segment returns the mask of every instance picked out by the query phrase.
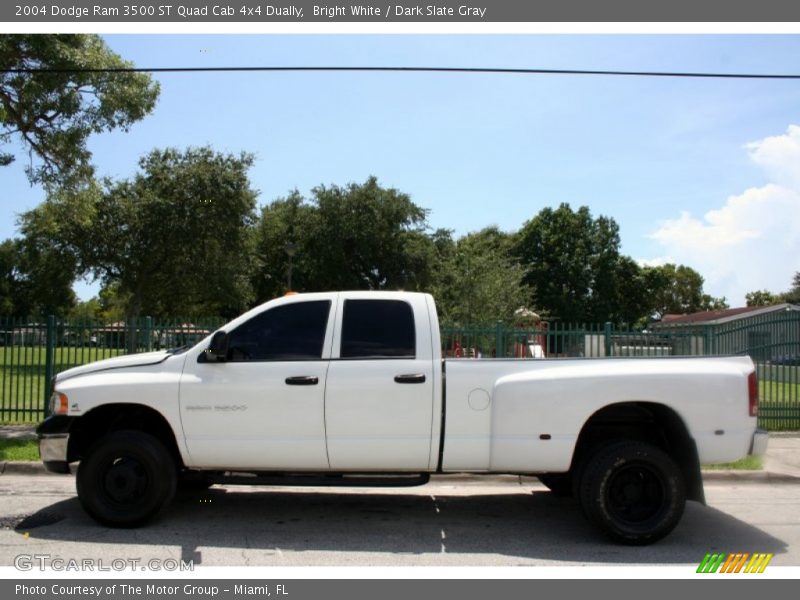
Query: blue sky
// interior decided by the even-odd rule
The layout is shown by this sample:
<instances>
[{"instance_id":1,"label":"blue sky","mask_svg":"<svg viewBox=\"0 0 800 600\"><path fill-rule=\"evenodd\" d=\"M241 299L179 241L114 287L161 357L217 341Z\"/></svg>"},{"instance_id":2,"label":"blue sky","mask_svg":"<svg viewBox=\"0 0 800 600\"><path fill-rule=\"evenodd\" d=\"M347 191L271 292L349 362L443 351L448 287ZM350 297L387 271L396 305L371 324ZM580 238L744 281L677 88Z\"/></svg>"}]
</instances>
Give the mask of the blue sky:
<instances>
[{"instance_id":1,"label":"blue sky","mask_svg":"<svg viewBox=\"0 0 800 600\"><path fill-rule=\"evenodd\" d=\"M152 148L209 144L220 151L251 151L258 157L250 176L263 204L296 188L305 193L320 183L346 184L375 174L382 183L409 193L417 204L430 209L429 225L450 228L461 234L492 224L515 230L544 207L566 202L612 217L620 224L623 251L641 261L675 260L695 267L707 278L707 292L727 296L733 305L743 304L745 291L763 288L785 290L800 263L800 131L789 127L800 122L800 81L764 81L496 75L345 73L197 73L156 75L163 89L156 111L126 133L114 132L93 137L90 144L100 175L132 176L138 158ZM460 66L696 71L799 72L800 36L676 35L589 35L106 35L112 49L142 67L259 65ZM7 208L0 227L2 238L15 234L15 215L43 200L42 190L27 185L22 155L14 165L0 170ZM78 284L78 293L85 298L96 291L96 285Z\"/></svg>"}]
</instances>

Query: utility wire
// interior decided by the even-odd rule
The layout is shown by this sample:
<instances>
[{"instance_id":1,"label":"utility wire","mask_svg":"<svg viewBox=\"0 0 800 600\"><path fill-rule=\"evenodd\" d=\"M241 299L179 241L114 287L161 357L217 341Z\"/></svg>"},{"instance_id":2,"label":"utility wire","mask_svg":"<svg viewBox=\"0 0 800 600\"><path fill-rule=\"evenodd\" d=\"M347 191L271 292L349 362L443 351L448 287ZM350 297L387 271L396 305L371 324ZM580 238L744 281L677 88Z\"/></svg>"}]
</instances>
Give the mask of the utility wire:
<instances>
[{"instance_id":1,"label":"utility wire","mask_svg":"<svg viewBox=\"0 0 800 600\"><path fill-rule=\"evenodd\" d=\"M175 73L214 72L375 72L460 73L534 75L565 75L688 78L794 80L800 79L800 74L721 73L713 72L632 71L614 70L508 68L472 67L445 67L351 66L243 66L241 67L211 67L97 68L75 69L38 68L0 69L0 73L12 74L52 73L57 74L80 73Z\"/></svg>"}]
</instances>

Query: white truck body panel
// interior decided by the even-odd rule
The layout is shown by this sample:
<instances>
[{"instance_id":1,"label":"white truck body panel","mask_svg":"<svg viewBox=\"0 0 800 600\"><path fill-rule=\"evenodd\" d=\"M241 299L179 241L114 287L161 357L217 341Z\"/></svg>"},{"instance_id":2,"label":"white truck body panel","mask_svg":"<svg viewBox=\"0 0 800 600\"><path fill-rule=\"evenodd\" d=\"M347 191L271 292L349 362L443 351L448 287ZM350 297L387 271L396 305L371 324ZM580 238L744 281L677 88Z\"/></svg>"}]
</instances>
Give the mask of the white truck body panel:
<instances>
[{"instance_id":1,"label":"white truck body panel","mask_svg":"<svg viewBox=\"0 0 800 600\"><path fill-rule=\"evenodd\" d=\"M298 365L283 362L265 363L232 363L221 369L219 363L188 363L181 381L180 398L182 425L192 463L210 468L326 470L329 466L326 450L324 407L324 386L284 386L284 380ZM304 362L298 375L317 376L324 382L328 368L328 361ZM281 390L278 395L270 390Z\"/></svg>"},{"instance_id":2,"label":"white truck body panel","mask_svg":"<svg viewBox=\"0 0 800 600\"><path fill-rule=\"evenodd\" d=\"M441 360L439 326L433 300L429 295L399 292L336 292L289 296L261 305L222 327L229 332L260 312L289 303L323 299L331 302L322 356L315 361L203 362L198 360L208 347L210 336L183 354L152 353L117 358L64 371L57 376L55 389L69 397L69 416L80 416L108 403L141 404L160 412L174 432L184 465L189 468L351 472L436 471L440 464L443 471L530 473L568 471L581 428L598 409L618 403L646 402L664 405L677 413L694 439L701 463L733 461L747 454L757 422L748 412L748 377L754 366L748 357L505 360ZM416 355L409 359L345 360L339 356L343 301L374 298L399 300L412 306L415 325ZM287 376L317 376L320 385L292 387L282 383ZM410 385L395 384L393 377L405 374L425 375L425 383Z\"/></svg>"},{"instance_id":3,"label":"white truck body panel","mask_svg":"<svg viewBox=\"0 0 800 600\"><path fill-rule=\"evenodd\" d=\"M746 404L747 376L753 368L749 358L662 358L511 360L445 360L447 383L447 428L443 467L445 471L481 470L495 472L562 472L569 468L573 450L581 429L590 416L604 407L623 402L653 402L670 407L681 417L697 444L700 460L705 463L733 461L747 453L757 419L748 416ZM475 390L487 391L489 398L478 404ZM539 439L542 434L551 436L547 441Z\"/></svg>"},{"instance_id":4,"label":"white truck body panel","mask_svg":"<svg viewBox=\"0 0 800 600\"><path fill-rule=\"evenodd\" d=\"M416 356L412 359L390 359L344 360L340 355L343 310L339 299L332 353L325 392L325 417L330 468L334 470L396 471L427 471L431 465L434 397L434 381L433 364L436 359L431 344L431 325L425 296L417 294L387 296L409 303L415 315L415 334ZM401 385L394 382L395 375L417 374L425 376L424 383L416 385ZM348 299L374 299L374 293L366 292L345 294Z\"/></svg>"},{"instance_id":5,"label":"white truck body panel","mask_svg":"<svg viewBox=\"0 0 800 600\"><path fill-rule=\"evenodd\" d=\"M56 377L56 390L67 395L69 399L67 416L78 417L86 415L94 409L111 403L141 405L154 409L163 416L176 435L177 446L183 459L188 465L191 461L182 433L181 412L178 400L185 355L169 356L154 364L150 355L155 353L126 356L125 366L115 367L117 358L97 362L61 372ZM100 368L94 371L87 369L93 365Z\"/></svg>"},{"instance_id":6,"label":"white truck body panel","mask_svg":"<svg viewBox=\"0 0 800 600\"><path fill-rule=\"evenodd\" d=\"M187 352L178 402L180 406L182 429L192 466L207 468L328 470L325 429L325 382L330 362L334 320L329 318L320 361L287 361L218 363L198 362L198 358L208 344L208 339ZM324 385L289 387L283 381L290 376L316 376ZM262 311L255 309L237 318L225 327L229 331ZM311 294L303 296L307 300L331 300L332 311L336 308L330 294ZM292 296L275 301L273 307L290 303Z\"/></svg>"}]
</instances>

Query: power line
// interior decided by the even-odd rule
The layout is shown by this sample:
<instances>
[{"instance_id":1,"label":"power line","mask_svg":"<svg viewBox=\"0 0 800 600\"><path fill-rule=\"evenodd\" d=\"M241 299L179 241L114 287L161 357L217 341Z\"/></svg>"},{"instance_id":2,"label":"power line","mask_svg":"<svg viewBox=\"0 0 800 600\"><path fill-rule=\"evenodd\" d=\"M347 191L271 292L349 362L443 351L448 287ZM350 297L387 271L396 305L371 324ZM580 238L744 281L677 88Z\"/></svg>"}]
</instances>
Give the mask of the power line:
<instances>
[{"instance_id":1,"label":"power line","mask_svg":"<svg viewBox=\"0 0 800 600\"><path fill-rule=\"evenodd\" d=\"M0 73L9 74L23 74L46 73L60 74L77 73L167 73L222 72L387 72L504 74L519 75L562 75L685 78L790 80L800 79L800 74L721 73L713 72L632 71L614 70L560 69L466 67L337 66L241 66L239 67L152 67L65 69L39 68L0 69Z\"/></svg>"}]
</instances>

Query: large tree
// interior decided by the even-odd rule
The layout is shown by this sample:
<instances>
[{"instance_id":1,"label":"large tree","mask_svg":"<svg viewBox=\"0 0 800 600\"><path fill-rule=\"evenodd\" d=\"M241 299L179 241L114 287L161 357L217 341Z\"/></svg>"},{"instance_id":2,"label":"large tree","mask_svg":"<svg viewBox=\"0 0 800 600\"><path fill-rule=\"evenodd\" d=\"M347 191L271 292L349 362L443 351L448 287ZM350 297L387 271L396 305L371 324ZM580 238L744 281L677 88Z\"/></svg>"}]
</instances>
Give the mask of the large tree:
<instances>
[{"instance_id":1,"label":"large tree","mask_svg":"<svg viewBox=\"0 0 800 600\"><path fill-rule=\"evenodd\" d=\"M746 306L750 307L769 306L781 303L785 301L782 294L775 294L765 289L763 290L758 290L747 293L745 297L746 299Z\"/></svg>"},{"instance_id":2,"label":"large tree","mask_svg":"<svg viewBox=\"0 0 800 600\"><path fill-rule=\"evenodd\" d=\"M87 140L91 134L118 128L125 130L153 110L159 91L158 85L148 74L124 71L133 65L110 50L99 36L80 34L15 34L0 36L0 144L7 144L17 138L32 157L26 169L30 181L48 184L74 185L87 181L93 174ZM0 152L0 164L10 164L15 158L11 151Z\"/></svg>"},{"instance_id":3,"label":"large tree","mask_svg":"<svg viewBox=\"0 0 800 600\"><path fill-rule=\"evenodd\" d=\"M687 314L696 312L729 308L725 298L715 298L703 292L704 277L689 266L670 264L645 268L652 282L652 310L657 319L666 314Z\"/></svg>"},{"instance_id":4,"label":"large tree","mask_svg":"<svg viewBox=\"0 0 800 600\"><path fill-rule=\"evenodd\" d=\"M461 326L493 324L499 320L509 323L513 321L515 311L520 308L529 308L530 291L523 282L524 269L511 258L509 251L511 237L494 227L490 227L475 233L469 234L454 241L441 230L436 234L435 243L439 260L435 283L431 291L436 297L441 320L444 324Z\"/></svg>"},{"instance_id":5,"label":"large tree","mask_svg":"<svg viewBox=\"0 0 800 600\"><path fill-rule=\"evenodd\" d=\"M313 203L316 208L308 242L309 259L314 263L316 286L320 289L394 289L406 287L414 280L413 261L408 252L408 242L425 231L427 211L414 203L408 195L393 188L383 188L374 176L361 184L350 183L346 186L319 186L313 190Z\"/></svg>"},{"instance_id":6,"label":"large tree","mask_svg":"<svg viewBox=\"0 0 800 600\"><path fill-rule=\"evenodd\" d=\"M658 282L657 278L652 277L651 273L639 266L632 258L625 256L620 256L613 271L615 300L606 320L619 324L637 327L646 325L653 317L652 298Z\"/></svg>"},{"instance_id":7,"label":"large tree","mask_svg":"<svg viewBox=\"0 0 800 600\"><path fill-rule=\"evenodd\" d=\"M545 208L523 226L517 236L514 252L525 270L525 281L533 291L533 304L547 311L554 317L568 322L589 321L603 321L614 317L617 311L616 304L619 298L617 272L620 267L619 239L618 226L613 219L601 216L595 219L587 206L575 210L565 203L555 209Z\"/></svg>"},{"instance_id":8,"label":"large tree","mask_svg":"<svg viewBox=\"0 0 800 600\"><path fill-rule=\"evenodd\" d=\"M0 315L37 319L49 314L64 315L76 304L76 297L72 289L75 272L75 261L71 254L62 252L55 248L44 235L32 233L23 238L6 240L0 243Z\"/></svg>"},{"instance_id":9,"label":"large tree","mask_svg":"<svg viewBox=\"0 0 800 600\"><path fill-rule=\"evenodd\" d=\"M753 291L746 294L746 298L747 306L766 306L784 303L789 303L796 304L800 303L800 272L796 272L793 277L791 286L788 291L781 293L773 293L766 289Z\"/></svg>"},{"instance_id":10,"label":"large tree","mask_svg":"<svg viewBox=\"0 0 800 600\"><path fill-rule=\"evenodd\" d=\"M785 302L796 304L800 304L800 272L796 272L793 277L792 283L792 287L786 292L782 295Z\"/></svg>"},{"instance_id":11,"label":"large tree","mask_svg":"<svg viewBox=\"0 0 800 600\"><path fill-rule=\"evenodd\" d=\"M140 171L132 179L116 182L106 181L103 187L56 195L23 217L24 227L47 231L58 246L69 249L78 260L78 272L98 277L106 287L113 284L118 298L124 301L128 318L149 314L155 316L234 315L248 306L252 299L249 280L255 200L247 174L252 162L251 155L223 155L204 147L180 151L173 149L153 151L140 160Z\"/></svg>"},{"instance_id":12,"label":"large tree","mask_svg":"<svg viewBox=\"0 0 800 600\"><path fill-rule=\"evenodd\" d=\"M280 198L263 207L255 229L254 244L254 254L256 258L251 275L255 296L258 301L265 301L281 295L289 290L289 253L292 253L292 289L302 291L315 290L315 274L311 271L310 256L306 249L308 236L312 226L314 207L307 203L298 191L294 191L285 198Z\"/></svg>"},{"instance_id":13,"label":"large tree","mask_svg":"<svg viewBox=\"0 0 800 600\"><path fill-rule=\"evenodd\" d=\"M361 184L321 186L314 188L312 199L306 200L297 191L263 208L256 235L256 253L258 257L258 269L253 278L260 301L284 293L288 286L288 248L292 251L292 288L297 291L313 291L351 289L422 289L430 280L433 246L425 231L426 211L413 203L409 196L395 189L382 187L373 176Z\"/></svg>"}]
</instances>

